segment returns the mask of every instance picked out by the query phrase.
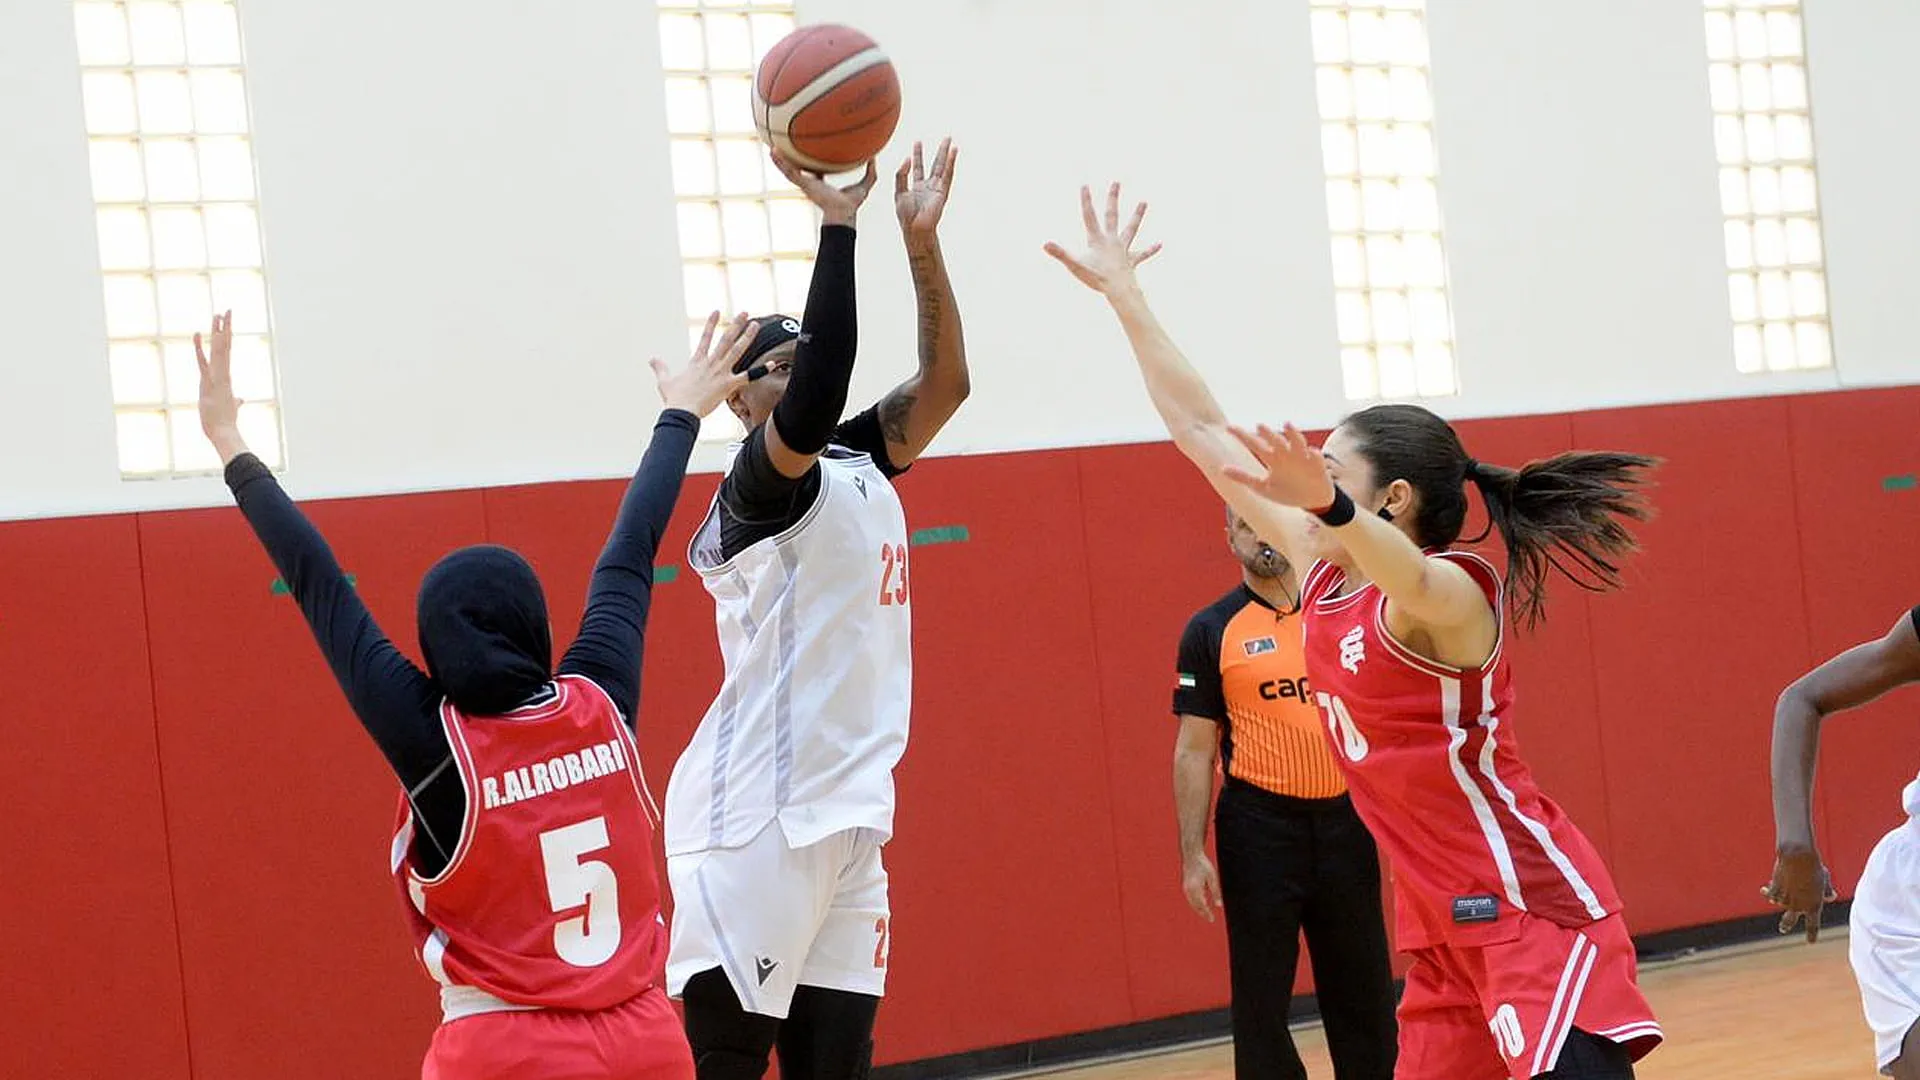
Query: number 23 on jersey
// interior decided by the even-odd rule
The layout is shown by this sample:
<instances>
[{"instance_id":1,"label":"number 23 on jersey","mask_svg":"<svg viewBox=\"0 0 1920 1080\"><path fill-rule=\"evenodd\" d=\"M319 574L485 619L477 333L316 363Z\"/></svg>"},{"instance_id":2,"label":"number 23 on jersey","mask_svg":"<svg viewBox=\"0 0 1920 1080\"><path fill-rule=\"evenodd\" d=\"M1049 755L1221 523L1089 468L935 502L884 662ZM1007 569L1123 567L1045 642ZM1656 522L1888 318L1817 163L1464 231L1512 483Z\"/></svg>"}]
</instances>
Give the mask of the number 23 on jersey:
<instances>
[{"instance_id":1,"label":"number 23 on jersey","mask_svg":"<svg viewBox=\"0 0 1920 1080\"><path fill-rule=\"evenodd\" d=\"M909 599L908 570L908 550L906 545L883 544L881 554L883 573L878 602L880 606L906 606Z\"/></svg>"}]
</instances>

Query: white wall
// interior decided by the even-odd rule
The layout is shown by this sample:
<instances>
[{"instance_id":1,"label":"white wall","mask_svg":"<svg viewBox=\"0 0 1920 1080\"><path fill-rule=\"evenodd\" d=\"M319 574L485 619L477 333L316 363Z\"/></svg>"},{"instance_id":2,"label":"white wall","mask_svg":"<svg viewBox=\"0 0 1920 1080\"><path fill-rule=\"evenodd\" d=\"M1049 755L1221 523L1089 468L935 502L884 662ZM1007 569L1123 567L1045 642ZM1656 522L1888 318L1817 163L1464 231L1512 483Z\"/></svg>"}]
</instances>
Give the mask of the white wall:
<instances>
[{"instance_id":1,"label":"white wall","mask_svg":"<svg viewBox=\"0 0 1920 1080\"><path fill-rule=\"evenodd\" d=\"M308 497L621 474L632 468L656 409L644 359L685 350L652 5L596 0L539 5L505 0L242 0L292 489ZM1305 5L1264 0L801 0L802 20L853 22L876 35L900 64L908 106L888 164L914 139L953 134L965 149L946 242L967 323L976 394L935 451L974 452L1160 438L1160 431L1104 306L1039 252L1045 239L1075 240L1077 185L1119 179L1154 205L1147 232L1169 246L1145 277L1163 317L1238 416L1326 424L1342 414ZM1811 5L1813 93L1839 366L1836 372L1748 378L1732 371L1700 9L1671 0L1574 5L1478 0L1431 13L1442 193L1464 392L1437 405L1450 416L1488 415L1920 381L1903 316L1920 287L1920 210L1914 204L1901 119L1920 105L1898 45L1920 31L1920 11L1893 0ZM221 502L217 481L122 482L117 474L73 30L64 0L0 5L0 315L11 339L0 369L0 518ZM883 183L863 216L861 404L911 369L911 291Z\"/></svg>"}]
</instances>

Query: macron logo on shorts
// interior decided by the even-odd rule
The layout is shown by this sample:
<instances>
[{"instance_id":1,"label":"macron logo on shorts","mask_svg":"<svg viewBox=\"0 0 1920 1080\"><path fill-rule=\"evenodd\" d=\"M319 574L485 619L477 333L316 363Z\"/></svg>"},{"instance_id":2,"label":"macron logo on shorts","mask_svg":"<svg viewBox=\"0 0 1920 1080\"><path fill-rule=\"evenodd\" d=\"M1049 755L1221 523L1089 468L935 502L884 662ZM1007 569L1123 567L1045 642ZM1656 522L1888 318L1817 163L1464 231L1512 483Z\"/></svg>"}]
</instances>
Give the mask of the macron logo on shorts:
<instances>
[{"instance_id":1,"label":"macron logo on shorts","mask_svg":"<svg viewBox=\"0 0 1920 1080\"><path fill-rule=\"evenodd\" d=\"M778 962L762 957L757 957L756 962L758 984L764 987L769 977L778 966Z\"/></svg>"}]
</instances>

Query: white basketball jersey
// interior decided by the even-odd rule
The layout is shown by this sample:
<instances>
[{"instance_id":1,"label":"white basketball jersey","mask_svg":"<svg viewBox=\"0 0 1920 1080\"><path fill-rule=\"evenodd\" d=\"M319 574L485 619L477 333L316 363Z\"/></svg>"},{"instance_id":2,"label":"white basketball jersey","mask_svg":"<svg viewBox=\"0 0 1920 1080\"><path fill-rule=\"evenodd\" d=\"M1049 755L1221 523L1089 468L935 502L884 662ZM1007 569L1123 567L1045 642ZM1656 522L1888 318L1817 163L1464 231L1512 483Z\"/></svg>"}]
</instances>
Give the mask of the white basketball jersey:
<instances>
[{"instance_id":1,"label":"white basketball jersey","mask_svg":"<svg viewBox=\"0 0 1920 1080\"><path fill-rule=\"evenodd\" d=\"M713 597L725 672L721 688L672 773L663 814L668 855L745 845L776 818L792 847L806 846L847 828L868 828L890 837L895 803L892 770L906 749L911 691L911 646L907 533L902 506L889 481L868 456L832 446L820 460L820 492L802 521L723 561L719 507L712 506L690 545L689 560Z\"/></svg>"}]
</instances>

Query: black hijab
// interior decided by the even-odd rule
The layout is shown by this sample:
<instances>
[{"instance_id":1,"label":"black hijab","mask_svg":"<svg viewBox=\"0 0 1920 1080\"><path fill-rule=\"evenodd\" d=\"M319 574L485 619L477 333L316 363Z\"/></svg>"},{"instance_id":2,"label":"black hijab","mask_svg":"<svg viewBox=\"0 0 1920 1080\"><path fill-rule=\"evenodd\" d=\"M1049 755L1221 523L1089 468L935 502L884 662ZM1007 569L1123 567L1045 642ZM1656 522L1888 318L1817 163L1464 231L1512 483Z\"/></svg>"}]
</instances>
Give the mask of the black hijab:
<instances>
[{"instance_id":1,"label":"black hijab","mask_svg":"<svg viewBox=\"0 0 1920 1080\"><path fill-rule=\"evenodd\" d=\"M544 592L532 567L523 557L505 547L483 545L459 549L440 560L423 578L417 601L419 640L428 671L457 708L471 716L492 716L506 713L529 701L552 677L552 643Z\"/></svg>"}]
</instances>

